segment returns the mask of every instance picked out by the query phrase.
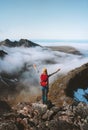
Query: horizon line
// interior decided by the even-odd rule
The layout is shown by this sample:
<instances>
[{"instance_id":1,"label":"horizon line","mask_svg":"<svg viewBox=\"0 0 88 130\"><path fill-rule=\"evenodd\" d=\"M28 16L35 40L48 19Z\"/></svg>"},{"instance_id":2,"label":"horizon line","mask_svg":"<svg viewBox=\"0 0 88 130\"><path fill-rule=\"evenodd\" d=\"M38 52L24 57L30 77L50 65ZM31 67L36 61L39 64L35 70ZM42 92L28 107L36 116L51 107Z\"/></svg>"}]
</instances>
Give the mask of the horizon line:
<instances>
[{"instance_id":1,"label":"horizon line","mask_svg":"<svg viewBox=\"0 0 88 130\"><path fill-rule=\"evenodd\" d=\"M45 41L52 42L50 41L55 42L88 42L88 39L49 39L46 38L44 39L45 38L41 39L37 38L39 39L32 38L28 39L30 38L18 38L20 39L16 38L18 39L7 38L6 39L0 40L0 41L4 41L8 39L8 40L13 41L18 41L22 39L26 39L30 41L34 41L43 42L47 42Z\"/></svg>"}]
</instances>

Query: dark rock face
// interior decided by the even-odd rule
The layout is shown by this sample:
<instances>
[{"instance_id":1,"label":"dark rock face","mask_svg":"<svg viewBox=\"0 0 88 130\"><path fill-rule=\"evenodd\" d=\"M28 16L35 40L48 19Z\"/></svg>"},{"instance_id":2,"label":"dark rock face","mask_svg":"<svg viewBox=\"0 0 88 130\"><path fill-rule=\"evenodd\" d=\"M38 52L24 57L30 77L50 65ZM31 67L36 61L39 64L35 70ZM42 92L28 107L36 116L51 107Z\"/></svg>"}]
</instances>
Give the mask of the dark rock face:
<instances>
[{"instance_id":1,"label":"dark rock face","mask_svg":"<svg viewBox=\"0 0 88 130\"><path fill-rule=\"evenodd\" d=\"M88 63L83 65L82 66L75 69L71 71L64 76L59 77L59 79L52 84L50 91L50 99L58 105L59 105L59 106L64 104L64 102L71 103L73 102L73 97L74 91L78 89L79 88L81 88L86 89L88 86ZM87 95L86 96L87 98Z\"/></svg>"},{"instance_id":2,"label":"dark rock face","mask_svg":"<svg viewBox=\"0 0 88 130\"><path fill-rule=\"evenodd\" d=\"M26 39L22 39L18 41L13 41L13 42L8 39L5 40L1 42L0 41L0 45L2 45L10 47L18 47L22 46L27 47L32 47L39 46L39 45L30 41Z\"/></svg>"},{"instance_id":3,"label":"dark rock face","mask_svg":"<svg viewBox=\"0 0 88 130\"><path fill-rule=\"evenodd\" d=\"M67 85L65 86L67 86L65 90L66 90L66 95L72 97L73 97L73 91L77 90L79 88L83 88L84 89L88 88L88 63L80 67L75 69L75 70L68 73L68 75L70 78L68 81Z\"/></svg>"},{"instance_id":4,"label":"dark rock face","mask_svg":"<svg viewBox=\"0 0 88 130\"><path fill-rule=\"evenodd\" d=\"M11 108L9 104L5 101L2 101L1 99L0 104L0 114L7 112L10 112L11 110Z\"/></svg>"},{"instance_id":5,"label":"dark rock face","mask_svg":"<svg viewBox=\"0 0 88 130\"><path fill-rule=\"evenodd\" d=\"M0 98L5 96L6 97L10 96L10 95L14 96L12 95L16 96L13 94L17 94L24 89L25 85L24 86L20 80L20 78L25 71L29 71L27 69L27 67L25 63L24 66L18 71L13 73L9 73L4 71L0 72Z\"/></svg>"},{"instance_id":6,"label":"dark rock face","mask_svg":"<svg viewBox=\"0 0 88 130\"><path fill-rule=\"evenodd\" d=\"M0 58L4 58L5 54L6 56L7 54L5 51L1 50L0 51Z\"/></svg>"},{"instance_id":7,"label":"dark rock face","mask_svg":"<svg viewBox=\"0 0 88 130\"><path fill-rule=\"evenodd\" d=\"M0 74L0 99L1 97L5 98L3 97L8 97L8 95L11 95L9 94L13 95L13 93L16 93L16 90L18 82L18 77L15 77L15 75L10 75L3 72L3 73Z\"/></svg>"}]
</instances>

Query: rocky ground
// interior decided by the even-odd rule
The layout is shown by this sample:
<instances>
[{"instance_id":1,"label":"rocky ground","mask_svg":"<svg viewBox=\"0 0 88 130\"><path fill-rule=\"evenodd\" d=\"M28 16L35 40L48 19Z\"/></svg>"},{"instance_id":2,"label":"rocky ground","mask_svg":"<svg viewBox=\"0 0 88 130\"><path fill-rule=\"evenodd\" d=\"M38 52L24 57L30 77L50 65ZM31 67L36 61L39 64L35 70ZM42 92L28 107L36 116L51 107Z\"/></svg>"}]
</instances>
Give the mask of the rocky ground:
<instances>
[{"instance_id":1,"label":"rocky ground","mask_svg":"<svg viewBox=\"0 0 88 130\"><path fill-rule=\"evenodd\" d=\"M10 109L9 105L5 102L2 101L3 104L4 102L5 108L2 107L2 113L0 117L0 130L88 130L88 105L83 103L73 102L75 103L71 105L65 104L63 106L59 107L57 107L49 101L47 105L45 105L40 102L31 103L29 102L21 102L15 106ZM1 104L1 100L0 102Z\"/></svg>"}]
</instances>

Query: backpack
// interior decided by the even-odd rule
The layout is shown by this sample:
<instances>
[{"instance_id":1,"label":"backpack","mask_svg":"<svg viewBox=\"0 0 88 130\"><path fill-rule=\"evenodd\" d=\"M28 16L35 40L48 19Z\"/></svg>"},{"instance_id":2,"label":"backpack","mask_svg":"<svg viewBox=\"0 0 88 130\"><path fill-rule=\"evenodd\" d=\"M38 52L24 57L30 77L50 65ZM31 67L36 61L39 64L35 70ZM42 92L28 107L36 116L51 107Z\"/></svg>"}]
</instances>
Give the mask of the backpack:
<instances>
[{"instance_id":1,"label":"backpack","mask_svg":"<svg viewBox=\"0 0 88 130\"><path fill-rule=\"evenodd\" d=\"M48 84L48 75L46 74L41 74L40 79L41 80L40 83L41 86L46 87Z\"/></svg>"}]
</instances>

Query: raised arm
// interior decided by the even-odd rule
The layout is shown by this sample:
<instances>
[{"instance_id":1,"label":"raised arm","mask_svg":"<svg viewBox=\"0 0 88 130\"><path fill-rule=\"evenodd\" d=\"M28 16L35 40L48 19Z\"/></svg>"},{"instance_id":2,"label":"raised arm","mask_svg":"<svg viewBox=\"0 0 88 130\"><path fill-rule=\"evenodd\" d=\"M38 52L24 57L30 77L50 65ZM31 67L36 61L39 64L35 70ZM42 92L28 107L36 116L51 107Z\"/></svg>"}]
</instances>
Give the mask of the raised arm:
<instances>
[{"instance_id":1,"label":"raised arm","mask_svg":"<svg viewBox=\"0 0 88 130\"><path fill-rule=\"evenodd\" d=\"M33 64L33 67L36 72L39 73L39 71L36 65L37 64Z\"/></svg>"},{"instance_id":2,"label":"raised arm","mask_svg":"<svg viewBox=\"0 0 88 130\"><path fill-rule=\"evenodd\" d=\"M47 76L49 77L53 75L59 71L60 71L60 67L59 69L52 73Z\"/></svg>"}]
</instances>

